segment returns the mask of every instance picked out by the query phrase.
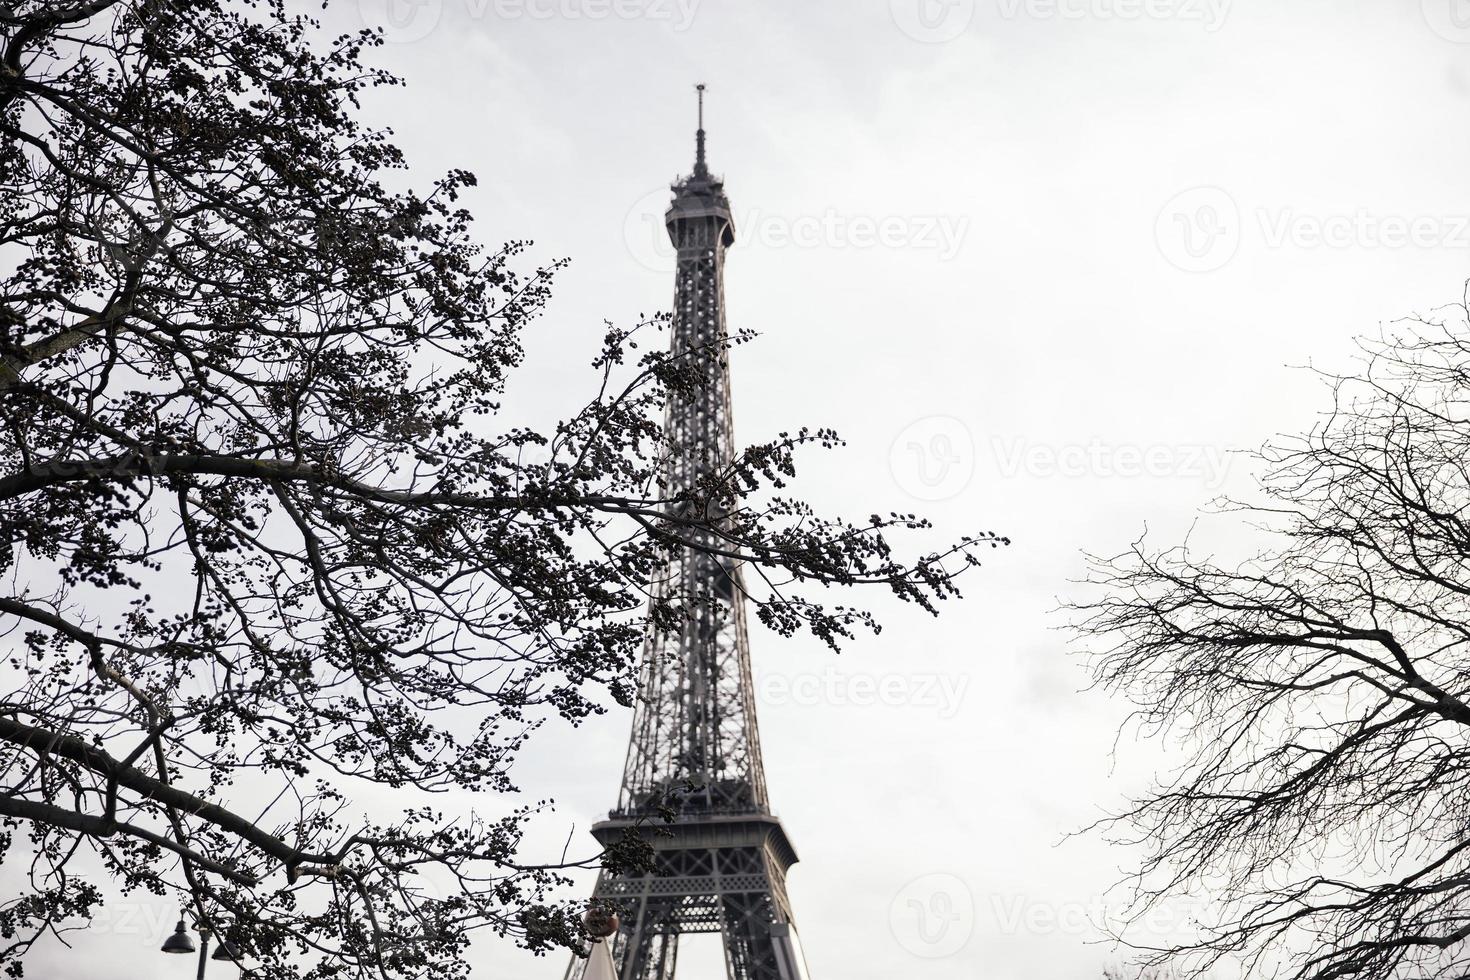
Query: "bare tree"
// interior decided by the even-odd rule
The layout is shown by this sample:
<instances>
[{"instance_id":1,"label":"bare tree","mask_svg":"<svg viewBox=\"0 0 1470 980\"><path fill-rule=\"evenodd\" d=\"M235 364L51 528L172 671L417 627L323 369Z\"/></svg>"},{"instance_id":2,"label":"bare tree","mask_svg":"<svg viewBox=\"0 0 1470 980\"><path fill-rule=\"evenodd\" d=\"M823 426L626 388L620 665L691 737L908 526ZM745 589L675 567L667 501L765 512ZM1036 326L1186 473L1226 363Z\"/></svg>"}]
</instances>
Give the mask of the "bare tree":
<instances>
[{"instance_id":1,"label":"bare tree","mask_svg":"<svg viewBox=\"0 0 1470 980\"><path fill-rule=\"evenodd\" d=\"M1362 370L1329 378L1334 407L1310 433L1266 448L1261 503L1228 505L1223 520L1239 520L1241 536L1262 535L1264 549L1239 565L1197 556L1187 546L1161 551L1136 546L1122 557L1097 563L1093 579L1104 591L1078 606L1100 684L1134 699L1136 723L1147 733L1171 736L1185 752L1182 768L1105 825L1146 853L1132 880L1146 909L1173 894L1212 894L1219 910L1190 938L1157 951L1153 963L1172 960L1199 972L1226 958L1254 973L1312 978L1462 977L1470 967L1470 501L1470 321L1458 305L1362 344Z\"/></svg>"},{"instance_id":2,"label":"bare tree","mask_svg":"<svg viewBox=\"0 0 1470 980\"><path fill-rule=\"evenodd\" d=\"M804 430L746 449L731 466L674 495L663 488L662 406L707 381L727 352L638 353L633 330L608 329L583 409L543 433L498 422L507 377L523 358L518 338L544 306L555 267L517 272L518 243L482 252L456 196L475 179L454 170L422 194L384 186L406 162L387 137L359 120L358 95L398 79L362 63L375 33L329 37L282 0L97 0L73 4L33 1L0 6L0 230L5 267L0 310L0 628L8 639L0 709L0 855L19 890L0 902L0 957L14 976L38 936L80 924L118 890L170 894L216 931L229 925L258 977L461 976L470 932L488 927L537 951L578 944L577 923L548 896L559 870L517 855L528 809L506 803L516 751L545 720L577 720L633 697L635 660L647 629L675 627L702 596L669 591L651 600L645 583L677 548L699 547L746 566L759 618L783 635L806 629L834 645L873 622L861 609L817 603L802 590L873 583L932 610L988 535L910 562L894 557L884 532L925 526L910 515L831 521L781 494L800 446L837 442L832 432ZM434 793L483 791L488 815L458 820L439 811ZM634 863L644 853L633 840L605 860Z\"/></svg>"}]
</instances>

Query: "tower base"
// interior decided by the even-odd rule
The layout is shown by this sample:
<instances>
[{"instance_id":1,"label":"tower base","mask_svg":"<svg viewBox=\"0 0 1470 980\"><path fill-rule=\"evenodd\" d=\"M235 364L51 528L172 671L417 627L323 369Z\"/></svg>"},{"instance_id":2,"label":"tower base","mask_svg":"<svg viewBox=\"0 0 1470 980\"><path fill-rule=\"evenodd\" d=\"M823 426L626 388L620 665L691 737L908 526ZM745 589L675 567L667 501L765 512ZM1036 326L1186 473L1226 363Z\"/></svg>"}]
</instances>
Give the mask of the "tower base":
<instances>
[{"instance_id":1,"label":"tower base","mask_svg":"<svg viewBox=\"0 0 1470 980\"><path fill-rule=\"evenodd\" d=\"M674 980L679 938L684 933L722 933L728 980L809 980L792 922L785 884L786 870L798 859L778 818L765 813L751 813L681 816L669 825L654 819L615 818L594 825L593 834L605 846L622 839L627 830L636 828L655 849L655 871L645 876L599 877L594 899L618 909L623 923L611 946L619 980ZM568 980L580 978L585 961L575 960L567 974Z\"/></svg>"}]
</instances>

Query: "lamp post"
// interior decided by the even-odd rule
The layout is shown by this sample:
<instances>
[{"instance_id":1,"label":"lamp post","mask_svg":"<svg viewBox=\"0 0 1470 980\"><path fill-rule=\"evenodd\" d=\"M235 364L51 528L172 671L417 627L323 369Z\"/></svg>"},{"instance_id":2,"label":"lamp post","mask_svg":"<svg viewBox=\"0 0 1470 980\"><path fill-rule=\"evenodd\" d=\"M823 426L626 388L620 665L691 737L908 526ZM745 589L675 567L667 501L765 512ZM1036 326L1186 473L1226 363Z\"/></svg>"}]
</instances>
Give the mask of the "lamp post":
<instances>
[{"instance_id":1,"label":"lamp post","mask_svg":"<svg viewBox=\"0 0 1470 980\"><path fill-rule=\"evenodd\" d=\"M583 980L616 980L616 967L611 954L612 937L619 931L620 918L611 907L591 905L583 918L584 927L591 938L591 946L588 952L588 961Z\"/></svg>"},{"instance_id":2,"label":"lamp post","mask_svg":"<svg viewBox=\"0 0 1470 980\"><path fill-rule=\"evenodd\" d=\"M161 947L162 952L175 955L186 955L198 952L197 980L204 980L208 959L233 962L239 967L242 955L238 946L227 938L222 938L212 957L209 954L209 941L210 927L204 923L197 924L196 928L201 938L197 947L187 929L182 914L174 932L166 938Z\"/></svg>"}]
</instances>

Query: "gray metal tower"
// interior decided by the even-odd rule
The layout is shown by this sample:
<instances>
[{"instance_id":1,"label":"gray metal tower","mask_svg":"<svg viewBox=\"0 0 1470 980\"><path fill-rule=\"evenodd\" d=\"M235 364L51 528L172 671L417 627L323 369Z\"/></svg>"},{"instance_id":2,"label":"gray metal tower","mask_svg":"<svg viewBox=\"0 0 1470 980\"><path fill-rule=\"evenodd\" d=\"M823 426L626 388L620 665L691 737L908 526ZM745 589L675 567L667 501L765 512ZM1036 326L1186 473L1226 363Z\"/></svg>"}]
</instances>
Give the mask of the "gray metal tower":
<instances>
[{"instance_id":1,"label":"gray metal tower","mask_svg":"<svg viewBox=\"0 0 1470 980\"><path fill-rule=\"evenodd\" d=\"M675 556L652 588L708 598L689 605L689 617L677 631L652 631L645 644L641 686L617 809L592 831L604 845L620 840L628 828L640 826L656 852L656 871L648 876L601 876L594 898L619 909L623 923L611 946L620 980L670 980L675 976L679 937L686 933L721 933L729 980L806 980L808 975L792 923L784 876L797 857L780 822L769 810L753 697L741 568L692 548ZM698 507L720 508L719 501L705 501L701 481L729 466L733 451L723 286L725 253L734 240L734 224L722 182L707 169L702 84L694 173L675 184L665 224L678 252L671 351L706 370L710 383L670 400L665 417L670 449L666 470L670 494L693 490ZM668 793L682 802L676 821L667 825L655 813ZM576 959L566 976L580 976L583 961Z\"/></svg>"}]
</instances>

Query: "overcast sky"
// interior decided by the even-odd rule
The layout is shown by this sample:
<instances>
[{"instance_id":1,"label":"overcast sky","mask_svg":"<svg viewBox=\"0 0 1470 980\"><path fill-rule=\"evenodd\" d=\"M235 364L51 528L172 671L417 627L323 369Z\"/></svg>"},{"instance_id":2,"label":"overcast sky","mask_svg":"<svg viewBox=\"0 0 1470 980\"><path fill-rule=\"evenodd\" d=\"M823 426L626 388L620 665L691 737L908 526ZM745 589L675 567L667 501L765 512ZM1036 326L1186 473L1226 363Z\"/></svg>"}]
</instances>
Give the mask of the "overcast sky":
<instances>
[{"instance_id":1,"label":"overcast sky","mask_svg":"<svg viewBox=\"0 0 1470 980\"><path fill-rule=\"evenodd\" d=\"M887 630L838 657L757 629L751 640L770 795L801 856L788 885L813 978L1095 978L1112 955L1088 926L1130 855L1093 838L1061 840L1119 802L1159 761L1155 748L1126 741L1109 757L1122 707L1091 693L1052 612L1088 551L1113 553L1147 530L1160 545L1178 540L1211 497L1250 488L1251 464L1228 453L1310 423L1323 391L1296 364L1346 365L1353 337L1405 314L1458 300L1470 271L1470 3L1457 0L353 0L329 13L333 24L383 23L392 42L375 54L410 83L369 103L370 114L396 130L419 178L463 166L481 179L469 201L486 242L534 238L533 259L572 258L511 399L516 411L546 416L583 400L604 319L625 323L670 304L673 265L660 229L670 181L693 162L693 84L707 82L711 166L725 176L739 235L726 269L730 325L762 333L733 357L737 440L753 441L799 425L833 425L848 447L809 459L797 489L827 513L921 510L948 536L993 529L1011 536L937 621L871 595ZM630 718L620 710L579 729L548 730L519 772L527 800L555 797L560 808L537 826L537 844L554 855L567 836L591 854L586 828L615 802ZM160 962L151 931L114 924L35 976L192 976L192 963ZM476 976L553 980L566 965L485 941L476 946ZM681 977L719 977L717 946L694 943Z\"/></svg>"}]
</instances>

